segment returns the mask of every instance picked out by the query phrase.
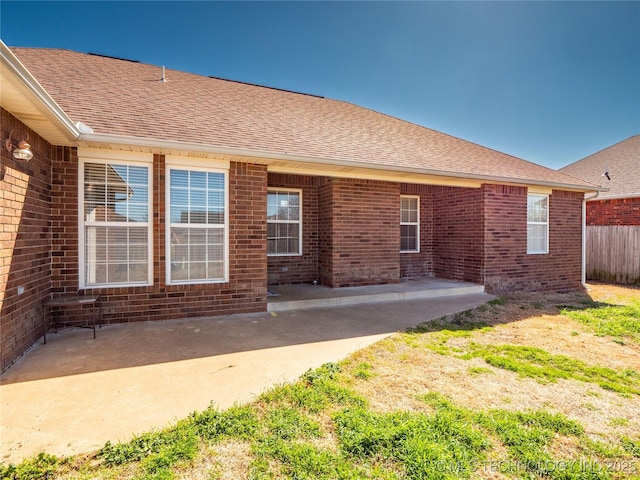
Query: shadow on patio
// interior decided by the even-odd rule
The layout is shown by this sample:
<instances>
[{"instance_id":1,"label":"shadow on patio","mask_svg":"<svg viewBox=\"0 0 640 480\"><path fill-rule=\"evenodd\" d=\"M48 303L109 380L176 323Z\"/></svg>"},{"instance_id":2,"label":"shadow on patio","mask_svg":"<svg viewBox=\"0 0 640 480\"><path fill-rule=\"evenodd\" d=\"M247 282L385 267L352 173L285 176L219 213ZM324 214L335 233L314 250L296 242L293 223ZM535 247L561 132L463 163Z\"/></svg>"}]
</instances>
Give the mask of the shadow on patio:
<instances>
[{"instance_id":1,"label":"shadow on patio","mask_svg":"<svg viewBox=\"0 0 640 480\"><path fill-rule=\"evenodd\" d=\"M193 318L168 321L107 325L97 330L97 339L93 339L90 331L79 329L65 329L48 333L48 343L44 345L40 342L20 359L0 377L0 384L6 384L94 372L151 365L289 346L358 338L395 332L464 307L486 301L492 297L483 293L483 287L474 284L437 279L421 279L397 284L333 289L321 286L295 285L271 287L279 294L268 298L268 313ZM423 302L422 307L414 310L415 302Z\"/></svg>"}]
</instances>

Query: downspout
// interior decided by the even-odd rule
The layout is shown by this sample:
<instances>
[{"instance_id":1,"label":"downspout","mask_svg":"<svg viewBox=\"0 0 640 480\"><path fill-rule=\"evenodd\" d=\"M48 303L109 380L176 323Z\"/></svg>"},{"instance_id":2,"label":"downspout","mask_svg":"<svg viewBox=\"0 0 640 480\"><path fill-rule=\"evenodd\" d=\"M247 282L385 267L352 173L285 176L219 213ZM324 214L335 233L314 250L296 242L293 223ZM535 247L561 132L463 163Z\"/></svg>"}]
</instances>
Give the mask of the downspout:
<instances>
[{"instance_id":1,"label":"downspout","mask_svg":"<svg viewBox=\"0 0 640 480\"><path fill-rule=\"evenodd\" d=\"M587 242L586 237L586 204L587 200L592 200L598 197L599 191L592 196L587 198L586 194L582 201L582 245L581 268L581 284L583 288L588 289L586 282L586 246Z\"/></svg>"}]
</instances>

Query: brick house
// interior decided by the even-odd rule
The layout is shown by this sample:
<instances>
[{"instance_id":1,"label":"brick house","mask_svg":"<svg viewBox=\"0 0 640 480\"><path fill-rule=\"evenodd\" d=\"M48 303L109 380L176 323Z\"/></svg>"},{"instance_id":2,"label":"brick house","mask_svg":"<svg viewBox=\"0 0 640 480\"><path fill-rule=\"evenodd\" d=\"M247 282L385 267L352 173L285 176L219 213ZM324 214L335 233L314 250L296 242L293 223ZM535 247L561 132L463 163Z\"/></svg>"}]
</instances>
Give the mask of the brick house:
<instances>
[{"instance_id":1,"label":"brick house","mask_svg":"<svg viewBox=\"0 0 640 480\"><path fill-rule=\"evenodd\" d=\"M586 219L588 248L587 263L586 274L588 278L625 283L640 283L640 135L636 135L560 169L561 172L607 188L608 191L586 196Z\"/></svg>"},{"instance_id":2,"label":"brick house","mask_svg":"<svg viewBox=\"0 0 640 480\"><path fill-rule=\"evenodd\" d=\"M104 320L110 323L266 311L267 285L318 281L331 287L395 283L406 277L439 277L476 282L491 292L578 289L581 281L581 207L584 193L598 190L595 185L496 151L342 101L186 73L120 59L56 49L8 48L2 43L2 145L14 131L28 136L34 156L29 162L17 160L3 147L0 177L3 224L0 279L3 369L38 339L43 329L42 303L51 297L75 293L103 295Z\"/></svg>"},{"instance_id":3,"label":"brick house","mask_svg":"<svg viewBox=\"0 0 640 480\"><path fill-rule=\"evenodd\" d=\"M607 188L607 192L600 192L587 198L586 219L587 226L606 225L640 225L640 135L636 135L564 167L558 171Z\"/></svg>"}]
</instances>

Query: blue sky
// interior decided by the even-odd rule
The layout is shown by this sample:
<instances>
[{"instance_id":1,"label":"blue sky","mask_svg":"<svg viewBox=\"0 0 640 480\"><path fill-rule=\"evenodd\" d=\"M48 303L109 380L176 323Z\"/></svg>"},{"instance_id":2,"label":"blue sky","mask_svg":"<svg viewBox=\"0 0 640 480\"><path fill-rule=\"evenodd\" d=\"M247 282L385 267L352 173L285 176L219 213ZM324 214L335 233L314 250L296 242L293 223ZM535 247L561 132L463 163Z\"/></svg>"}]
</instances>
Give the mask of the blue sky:
<instances>
[{"instance_id":1,"label":"blue sky","mask_svg":"<svg viewBox=\"0 0 640 480\"><path fill-rule=\"evenodd\" d=\"M127 58L165 67L341 99L376 110L556 169L640 133L640 2L151 2L0 2L0 36L7 45L63 48Z\"/></svg>"}]
</instances>

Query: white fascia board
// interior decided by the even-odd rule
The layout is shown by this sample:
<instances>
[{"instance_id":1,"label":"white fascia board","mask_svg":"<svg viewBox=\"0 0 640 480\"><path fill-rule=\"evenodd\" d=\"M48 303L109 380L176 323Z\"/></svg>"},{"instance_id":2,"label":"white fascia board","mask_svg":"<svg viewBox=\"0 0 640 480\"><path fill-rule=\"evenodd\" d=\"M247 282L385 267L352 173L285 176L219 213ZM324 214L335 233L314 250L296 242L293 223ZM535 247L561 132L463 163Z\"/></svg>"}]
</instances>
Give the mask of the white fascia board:
<instances>
[{"instance_id":1,"label":"white fascia board","mask_svg":"<svg viewBox=\"0 0 640 480\"><path fill-rule=\"evenodd\" d=\"M80 133L79 129L36 79L5 44L0 39L0 61L3 69L5 69L19 82L20 86L30 94L31 98L49 119L59 128L68 135L70 140L77 139Z\"/></svg>"},{"instance_id":2,"label":"white fascia board","mask_svg":"<svg viewBox=\"0 0 640 480\"><path fill-rule=\"evenodd\" d=\"M586 202L592 201L596 201L617 200L633 198L639 198L640 200L640 193L635 193L637 194L616 195L612 196L605 196L603 197L599 196L590 198L586 198ZM607 192L610 189L606 189Z\"/></svg>"},{"instance_id":3,"label":"white fascia board","mask_svg":"<svg viewBox=\"0 0 640 480\"><path fill-rule=\"evenodd\" d=\"M367 169L391 172L397 172L420 175L428 175L475 180L487 183L540 186L559 189L586 192L606 191L606 189L596 186L590 187L582 185L530 180L515 178L481 175L408 167L384 165L326 158L266 151L176 141L151 138L126 136L109 134L81 133L77 141L82 142L129 146L167 151L176 150L182 151L246 157L254 157L271 160L287 161L319 165L328 165L341 167Z\"/></svg>"}]
</instances>

